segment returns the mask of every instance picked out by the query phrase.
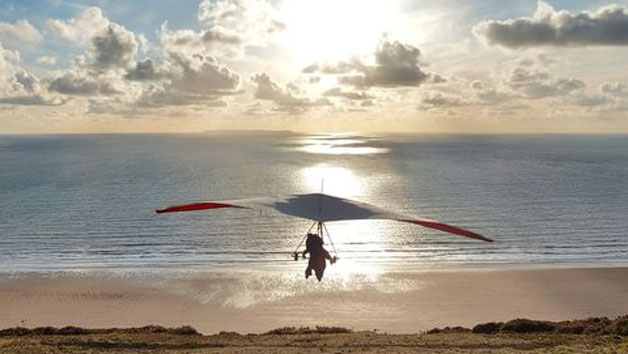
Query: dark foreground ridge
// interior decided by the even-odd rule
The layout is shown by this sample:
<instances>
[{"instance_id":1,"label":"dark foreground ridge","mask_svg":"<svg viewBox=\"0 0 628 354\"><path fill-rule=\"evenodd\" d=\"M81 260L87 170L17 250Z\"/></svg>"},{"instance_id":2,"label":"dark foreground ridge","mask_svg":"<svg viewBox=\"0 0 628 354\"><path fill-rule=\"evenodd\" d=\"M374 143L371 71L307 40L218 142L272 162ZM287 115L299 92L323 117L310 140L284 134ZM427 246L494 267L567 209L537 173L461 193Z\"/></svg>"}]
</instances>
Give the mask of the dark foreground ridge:
<instances>
[{"instance_id":1,"label":"dark foreground ridge","mask_svg":"<svg viewBox=\"0 0 628 354\"><path fill-rule=\"evenodd\" d=\"M471 329L463 327L457 327L435 328L427 332L428 334L443 333L461 333L470 332L480 334L513 333L551 333L574 334L609 335L628 336L628 315L624 315L613 320L603 317L597 317L579 320L555 322L524 319L517 319L506 322L490 322L476 325Z\"/></svg>"},{"instance_id":2,"label":"dark foreground ridge","mask_svg":"<svg viewBox=\"0 0 628 354\"><path fill-rule=\"evenodd\" d=\"M288 353L299 352L322 353L406 353L410 352L433 353L606 353L628 353L628 315L612 320L605 318L593 318L582 320L555 322L518 319L506 322L495 322L480 324L472 328L454 327L435 329L419 334L391 334L368 331L355 332L344 327L285 327L258 334L241 334L234 332L223 332L213 335L202 335L191 327L166 328L161 326L149 326L134 328L88 329L70 326L61 328L43 327L29 329L20 327L0 330L0 353L28 353L32 354L49 353L249 353Z\"/></svg>"}]
</instances>

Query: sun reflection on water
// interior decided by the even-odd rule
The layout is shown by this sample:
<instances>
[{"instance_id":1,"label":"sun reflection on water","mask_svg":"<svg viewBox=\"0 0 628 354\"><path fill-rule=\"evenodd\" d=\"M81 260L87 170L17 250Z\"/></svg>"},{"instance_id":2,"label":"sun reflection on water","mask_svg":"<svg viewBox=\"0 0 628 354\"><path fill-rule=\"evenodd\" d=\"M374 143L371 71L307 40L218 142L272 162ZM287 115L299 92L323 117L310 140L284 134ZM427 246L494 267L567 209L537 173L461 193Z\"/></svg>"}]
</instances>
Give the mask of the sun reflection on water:
<instances>
[{"instance_id":1,"label":"sun reflection on water","mask_svg":"<svg viewBox=\"0 0 628 354\"><path fill-rule=\"evenodd\" d=\"M314 154L347 155L362 155L387 153L390 149L376 147L367 145L368 141L366 138L357 136L347 135L338 135L330 134L328 135L311 137L300 141L297 150Z\"/></svg>"},{"instance_id":2,"label":"sun reflection on water","mask_svg":"<svg viewBox=\"0 0 628 354\"><path fill-rule=\"evenodd\" d=\"M306 186L306 190L319 192L322 188L324 193L342 197L356 197L364 194L365 190L364 184L361 179L350 169L342 167L332 166L325 164L320 164L313 166L304 168L300 171L302 184Z\"/></svg>"}]
</instances>

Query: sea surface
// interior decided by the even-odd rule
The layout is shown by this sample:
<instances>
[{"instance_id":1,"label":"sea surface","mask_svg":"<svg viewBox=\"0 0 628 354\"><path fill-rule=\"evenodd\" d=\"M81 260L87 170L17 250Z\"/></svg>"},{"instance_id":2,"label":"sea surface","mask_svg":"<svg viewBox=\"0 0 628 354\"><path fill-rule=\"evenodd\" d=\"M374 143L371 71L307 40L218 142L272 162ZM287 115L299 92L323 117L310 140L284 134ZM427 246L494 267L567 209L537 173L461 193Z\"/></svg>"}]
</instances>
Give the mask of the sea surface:
<instances>
[{"instance_id":1,"label":"sea surface","mask_svg":"<svg viewBox=\"0 0 628 354\"><path fill-rule=\"evenodd\" d=\"M628 135L368 135L336 134L310 135L287 133L269 134L72 135L0 136L0 268L2 272L125 271L165 272L227 270L302 269L306 263L293 261L290 256L312 222L270 212L243 210L223 210L157 215L155 209L186 202L319 192L360 200L393 210L462 226L496 240L492 243L484 243L417 226L389 221L352 221L327 224L340 260L334 267L346 271L380 271L472 268L601 266L628 265Z\"/></svg>"}]
</instances>

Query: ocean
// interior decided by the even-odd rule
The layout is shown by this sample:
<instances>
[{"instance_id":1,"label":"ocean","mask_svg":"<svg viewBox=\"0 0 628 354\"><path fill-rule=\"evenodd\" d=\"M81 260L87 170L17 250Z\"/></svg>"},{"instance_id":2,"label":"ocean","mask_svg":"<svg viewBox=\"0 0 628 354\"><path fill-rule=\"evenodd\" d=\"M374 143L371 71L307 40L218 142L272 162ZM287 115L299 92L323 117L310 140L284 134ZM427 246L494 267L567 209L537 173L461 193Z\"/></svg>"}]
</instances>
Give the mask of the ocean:
<instances>
[{"instance_id":1,"label":"ocean","mask_svg":"<svg viewBox=\"0 0 628 354\"><path fill-rule=\"evenodd\" d=\"M417 271L433 269L599 266L627 265L628 259L628 135L385 135L268 133L252 132L248 134L76 135L0 135L0 268L4 273L87 271L124 272L178 272L229 269L252 270L305 268L305 263L292 261L291 254L312 223L275 213L246 210L222 210L156 215L155 209L186 202L319 192L350 198L402 212L457 225L494 239L495 243L485 243L393 221L348 221L327 224L341 260L333 267L350 271Z\"/></svg>"}]
</instances>

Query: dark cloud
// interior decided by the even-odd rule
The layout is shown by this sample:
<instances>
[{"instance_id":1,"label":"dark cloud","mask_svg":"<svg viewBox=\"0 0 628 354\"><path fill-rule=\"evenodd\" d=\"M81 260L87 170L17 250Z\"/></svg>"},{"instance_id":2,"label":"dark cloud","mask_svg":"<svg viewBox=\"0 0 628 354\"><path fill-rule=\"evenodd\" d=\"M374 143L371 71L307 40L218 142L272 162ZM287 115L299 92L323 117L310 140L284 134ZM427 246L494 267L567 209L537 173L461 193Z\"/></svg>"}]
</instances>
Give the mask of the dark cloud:
<instances>
[{"instance_id":1,"label":"dark cloud","mask_svg":"<svg viewBox=\"0 0 628 354\"><path fill-rule=\"evenodd\" d=\"M15 74L15 81L20 87L17 89L21 89L27 92L33 92L39 89L39 79L35 76L25 71L20 71Z\"/></svg>"},{"instance_id":2,"label":"dark cloud","mask_svg":"<svg viewBox=\"0 0 628 354\"><path fill-rule=\"evenodd\" d=\"M108 96L127 95L128 88L123 79L123 72L135 66L135 58L139 46L135 34L119 24L110 21L102 15L102 11L96 7L85 9L79 17L65 21L57 20L48 20L48 25L59 36L85 45L86 49L84 54L77 57L72 67L46 80L48 91L67 95L86 96Z\"/></svg>"},{"instance_id":3,"label":"dark cloud","mask_svg":"<svg viewBox=\"0 0 628 354\"><path fill-rule=\"evenodd\" d=\"M417 86L431 77L419 68L420 52L418 48L395 41L382 40L374 53L375 65L367 65L357 58L332 64L326 64L316 63L305 68L301 71L308 74L315 73L338 75L338 81L343 84L366 88L371 87L384 87ZM442 77L432 75L432 79L442 82Z\"/></svg>"},{"instance_id":4,"label":"dark cloud","mask_svg":"<svg viewBox=\"0 0 628 354\"><path fill-rule=\"evenodd\" d=\"M110 95L123 94L122 90L116 87L116 82L108 80L108 78L100 76L94 76L87 72L75 70L65 71L64 74L53 79L49 82L48 89L50 91L56 92L69 95L89 96L96 95Z\"/></svg>"},{"instance_id":5,"label":"dark cloud","mask_svg":"<svg viewBox=\"0 0 628 354\"><path fill-rule=\"evenodd\" d=\"M362 74L343 77L341 77L341 82L357 86L362 86L369 87L373 86L384 87L409 86L417 86L427 79L428 75L419 68L419 64L420 52L418 48L398 42L381 41L375 53L376 66L363 66L357 70Z\"/></svg>"},{"instance_id":6,"label":"dark cloud","mask_svg":"<svg viewBox=\"0 0 628 354\"><path fill-rule=\"evenodd\" d=\"M227 95L236 93L240 83L240 76L234 71L225 65L220 64L217 59L209 56L197 54L190 56L181 55L176 53L169 53L170 60L181 68L182 72L179 76L172 80L172 87L178 91L196 94L215 95Z\"/></svg>"},{"instance_id":7,"label":"dark cloud","mask_svg":"<svg viewBox=\"0 0 628 354\"><path fill-rule=\"evenodd\" d=\"M136 104L141 107L153 107L193 105L202 105L218 107L226 105L225 101L221 100L222 97L240 93L239 87L240 83L240 76L225 65L221 64L213 57L196 54L189 56L184 53L172 53L167 54L172 72L168 73L169 81L150 85L142 94Z\"/></svg>"},{"instance_id":8,"label":"dark cloud","mask_svg":"<svg viewBox=\"0 0 628 354\"><path fill-rule=\"evenodd\" d=\"M164 75L158 72L155 68L151 59L147 59L142 62L137 62L135 68L129 70L125 76L125 79L129 80L138 81L145 81L158 80L164 77Z\"/></svg>"},{"instance_id":9,"label":"dark cloud","mask_svg":"<svg viewBox=\"0 0 628 354\"><path fill-rule=\"evenodd\" d=\"M93 47L91 53L93 61L92 66L98 70L104 70L120 68L127 68L132 67L137 50L138 45L134 34L118 24L111 23L103 34L93 37L92 41Z\"/></svg>"},{"instance_id":10,"label":"dark cloud","mask_svg":"<svg viewBox=\"0 0 628 354\"><path fill-rule=\"evenodd\" d=\"M446 83L447 81L448 80L438 74L428 74L428 80L430 83L437 84Z\"/></svg>"},{"instance_id":11,"label":"dark cloud","mask_svg":"<svg viewBox=\"0 0 628 354\"><path fill-rule=\"evenodd\" d=\"M547 3L539 1L537 9L532 18L527 17L500 21L490 20L479 23L472 29L475 35L486 40L489 44L500 45L511 48L541 46L580 46L603 45L628 45L628 8L615 5L608 6L592 11L573 14L567 11L556 11Z\"/></svg>"}]
</instances>

